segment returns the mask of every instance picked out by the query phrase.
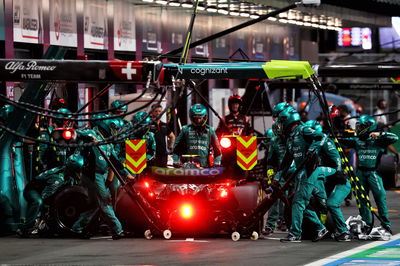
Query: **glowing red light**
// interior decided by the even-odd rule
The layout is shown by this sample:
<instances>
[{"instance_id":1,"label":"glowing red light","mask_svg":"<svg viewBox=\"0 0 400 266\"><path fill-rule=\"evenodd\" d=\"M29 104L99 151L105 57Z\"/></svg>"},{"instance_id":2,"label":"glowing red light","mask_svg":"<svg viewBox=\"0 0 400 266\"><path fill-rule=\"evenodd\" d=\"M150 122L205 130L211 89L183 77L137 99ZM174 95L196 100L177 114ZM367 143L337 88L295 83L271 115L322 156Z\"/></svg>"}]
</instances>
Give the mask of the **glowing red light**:
<instances>
[{"instance_id":1,"label":"glowing red light","mask_svg":"<svg viewBox=\"0 0 400 266\"><path fill-rule=\"evenodd\" d=\"M148 188L150 187L149 183L147 182L148 181L144 182L145 187Z\"/></svg>"},{"instance_id":2,"label":"glowing red light","mask_svg":"<svg viewBox=\"0 0 400 266\"><path fill-rule=\"evenodd\" d=\"M150 192L149 195L150 197L154 197L154 193L152 192Z\"/></svg>"},{"instance_id":3,"label":"glowing red light","mask_svg":"<svg viewBox=\"0 0 400 266\"><path fill-rule=\"evenodd\" d=\"M64 139L69 140L73 137L73 132L70 130L67 130L63 131L62 135Z\"/></svg>"},{"instance_id":4,"label":"glowing red light","mask_svg":"<svg viewBox=\"0 0 400 266\"><path fill-rule=\"evenodd\" d=\"M224 148L229 148L232 144L231 140L229 138L223 137L220 141L221 146Z\"/></svg>"},{"instance_id":5,"label":"glowing red light","mask_svg":"<svg viewBox=\"0 0 400 266\"><path fill-rule=\"evenodd\" d=\"M188 219L192 217L193 215L193 209L191 205L189 204L184 204L180 209L181 216L186 219Z\"/></svg>"},{"instance_id":6,"label":"glowing red light","mask_svg":"<svg viewBox=\"0 0 400 266\"><path fill-rule=\"evenodd\" d=\"M220 196L222 198L226 198L228 195L228 191L225 189L221 189Z\"/></svg>"}]
</instances>

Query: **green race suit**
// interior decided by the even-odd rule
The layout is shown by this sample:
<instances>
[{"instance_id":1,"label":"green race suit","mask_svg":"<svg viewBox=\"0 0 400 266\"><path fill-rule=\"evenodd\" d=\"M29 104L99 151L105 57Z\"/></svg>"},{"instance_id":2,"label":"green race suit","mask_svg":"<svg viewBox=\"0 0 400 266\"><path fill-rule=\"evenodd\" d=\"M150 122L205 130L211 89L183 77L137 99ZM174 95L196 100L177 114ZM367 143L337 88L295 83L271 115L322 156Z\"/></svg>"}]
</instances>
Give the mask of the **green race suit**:
<instances>
[{"instance_id":1,"label":"green race suit","mask_svg":"<svg viewBox=\"0 0 400 266\"><path fill-rule=\"evenodd\" d=\"M221 165L221 151L217 137L214 128L206 125L199 130L195 126L191 125L187 125L182 127L182 129L176 140L173 151L173 163L179 163L181 154L182 155L188 154L193 155L198 155L200 158L200 163L201 167L210 167L208 159L209 154L212 148L214 155L214 165Z\"/></svg>"},{"instance_id":2,"label":"green race suit","mask_svg":"<svg viewBox=\"0 0 400 266\"><path fill-rule=\"evenodd\" d=\"M316 230L320 230L325 228L319 219L316 213L306 208L310 201L311 196L317 194L321 194L321 190L317 180L318 174L318 168L314 170L311 166L314 162L307 163L296 177L295 195L294 196L292 206L292 221L290 229L290 232L293 236L300 237L302 233L302 226L303 218L308 218L315 226ZM321 141L324 141L324 134L316 131L309 127L300 124L292 131L287 141L285 156L284 156L281 167L289 168L293 159L297 169L303 161L309 151L313 151L317 149L321 146ZM313 172L317 170L317 174Z\"/></svg>"},{"instance_id":3,"label":"green race suit","mask_svg":"<svg viewBox=\"0 0 400 266\"><path fill-rule=\"evenodd\" d=\"M316 168L320 170L313 173L317 173L320 175L316 179L323 181L319 183L321 186L319 190L324 190L324 187L332 187L323 185L327 182L329 184L333 184L333 189L328 189L327 193L328 197L326 201L326 206L331 214L334 223L339 234L343 232L348 231L343 215L340 208L341 204L349 193L351 189L350 182L347 180L339 185L335 174L342 171L341 159L338 151L334 143L331 139L327 139L321 148L318 153L321 163L320 162L321 167Z\"/></svg>"},{"instance_id":4,"label":"green race suit","mask_svg":"<svg viewBox=\"0 0 400 266\"><path fill-rule=\"evenodd\" d=\"M87 187L91 200L97 203L97 208L89 210L81 214L78 220L73 224L72 230L80 234L90 222L95 214L98 209L108 226L110 227L114 234L118 234L122 232L122 226L115 214L112 205L111 194L109 189L106 185L106 181L108 174L108 163L99 150L100 149L105 153L108 158L112 156L117 157L112 145L107 144L96 147L91 147L92 157L94 160L94 181L87 178L82 180L83 185ZM88 136L97 138L99 140L103 139L101 135L95 130L90 130Z\"/></svg>"},{"instance_id":5,"label":"green race suit","mask_svg":"<svg viewBox=\"0 0 400 266\"><path fill-rule=\"evenodd\" d=\"M342 139L341 142L348 147L356 149L357 157L357 175L360 179L360 183L364 188L367 195L371 189L378 209L378 212L382 220L382 226L390 226L390 222L388 218L388 210L386 200L386 193L383 184L382 179L378 174L376 170L380 161L380 157L385 151L386 147L396 142L398 138L395 134L388 132L383 132L376 138L369 137L364 139L358 138L350 138ZM366 203L364 198L361 197L361 205L360 212L363 219L368 225L372 226L372 220L371 213Z\"/></svg>"},{"instance_id":6,"label":"green race suit","mask_svg":"<svg viewBox=\"0 0 400 266\"><path fill-rule=\"evenodd\" d=\"M26 214L27 219L25 224L22 225L21 230L25 231L26 230L33 228L36 219L39 218L41 209L43 205L43 201L47 199L56 193L59 188L64 184L64 167L58 167L46 171L37 176L29 183L27 185L24 191L24 196L28 203L27 216Z\"/></svg>"},{"instance_id":7,"label":"green race suit","mask_svg":"<svg viewBox=\"0 0 400 266\"><path fill-rule=\"evenodd\" d=\"M277 170L281 163L285 154L285 142L280 136L274 136L270 141L270 143L267 158L267 169L272 169ZM268 218L266 222L265 227L274 230L277 222L281 216L281 210L283 206L280 199L278 199L271 208L268 212ZM280 180L277 180L281 186L284 182L284 178L280 178Z\"/></svg>"}]
</instances>

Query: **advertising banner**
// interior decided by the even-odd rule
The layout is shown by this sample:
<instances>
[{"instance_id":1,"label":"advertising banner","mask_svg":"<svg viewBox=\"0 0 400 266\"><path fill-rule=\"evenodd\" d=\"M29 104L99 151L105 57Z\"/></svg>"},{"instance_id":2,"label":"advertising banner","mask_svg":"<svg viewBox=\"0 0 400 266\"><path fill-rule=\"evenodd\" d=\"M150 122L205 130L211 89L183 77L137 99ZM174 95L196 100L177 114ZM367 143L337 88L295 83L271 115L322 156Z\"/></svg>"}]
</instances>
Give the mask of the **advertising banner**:
<instances>
[{"instance_id":1,"label":"advertising banner","mask_svg":"<svg viewBox=\"0 0 400 266\"><path fill-rule=\"evenodd\" d=\"M84 48L99 49L107 49L107 2L104 0L85 0L84 5Z\"/></svg>"},{"instance_id":2,"label":"advertising banner","mask_svg":"<svg viewBox=\"0 0 400 266\"><path fill-rule=\"evenodd\" d=\"M41 21L42 10L41 1L37 0L26 1L22 0L13 0L13 13L14 35L14 42L35 43L39 43L39 32L42 32L40 28L42 24Z\"/></svg>"},{"instance_id":3,"label":"advertising banner","mask_svg":"<svg viewBox=\"0 0 400 266\"><path fill-rule=\"evenodd\" d=\"M76 0L51 0L50 3L50 45L56 45L72 47L77 47L77 31Z\"/></svg>"},{"instance_id":4,"label":"advertising banner","mask_svg":"<svg viewBox=\"0 0 400 266\"><path fill-rule=\"evenodd\" d=\"M135 25L135 22L133 6L132 4L124 0L117 0L113 2L114 6L114 14L119 14L116 16L114 16L114 50L119 51L136 51Z\"/></svg>"}]
</instances>

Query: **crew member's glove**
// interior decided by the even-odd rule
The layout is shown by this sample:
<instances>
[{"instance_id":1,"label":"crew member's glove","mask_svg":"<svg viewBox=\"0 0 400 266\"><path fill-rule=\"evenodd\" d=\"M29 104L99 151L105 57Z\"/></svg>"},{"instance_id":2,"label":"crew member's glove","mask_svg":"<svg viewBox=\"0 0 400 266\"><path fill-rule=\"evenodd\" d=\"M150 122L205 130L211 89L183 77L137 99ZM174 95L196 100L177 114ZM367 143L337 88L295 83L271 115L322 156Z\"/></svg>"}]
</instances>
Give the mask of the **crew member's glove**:
<instances>
[{"instance_id":1,"label":"crew member's glove","mask_svg":"<svg viewBox=\"0 0 400 266\"><path fill-rule=\"evenodd\" d=\"M182 166L182 164L178 162L174 162L173 165L174 168L181 168Z\"/></svg>"},{"instance_id":2,"label":"crew member's glove","mask_svg":"<svg viewBox=\"0 0 400 266\"><path fill-rule=\"evenodd\" d=\"M395 156L394 160L395 158L395 163L398 164L399 162L399 153L395 153L394 156Z\"/></svg>"},{"instance_id":3,"label":"crew member's glove","mask_svg":"<svg viewBox=\"0 0 400 266\"><path fill-rule=\"evenodd\" d=\"M341 171L337 171L334 176L333 178L335 178L335 182L336 184L340 184L345 185L347 182L347 178L345 174Z\"/></svg>"}]
</instances>

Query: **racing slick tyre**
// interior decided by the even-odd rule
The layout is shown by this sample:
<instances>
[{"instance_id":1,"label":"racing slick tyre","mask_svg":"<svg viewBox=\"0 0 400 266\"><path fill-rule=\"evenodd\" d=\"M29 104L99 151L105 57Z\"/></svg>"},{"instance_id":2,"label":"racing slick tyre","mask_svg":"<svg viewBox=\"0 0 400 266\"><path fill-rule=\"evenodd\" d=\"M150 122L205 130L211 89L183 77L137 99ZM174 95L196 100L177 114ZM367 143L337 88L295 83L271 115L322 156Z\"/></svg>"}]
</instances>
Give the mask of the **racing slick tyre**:
<instances>
[{"instance_id":1,"label":"racing slick tyre","mask_svg":"<svg viewBox=\"0 0 400 266\"><path fill-rule=\"evenodd\" d=\"M240 234L239 233L235 231L235 233L234 231L231 235L231 239L236 242L237 241L240 239Z\"/></svg>"},{"instance_id":2,"label":"racing slick tyre","mask_svg":"<svg viewBox=\"0 0 400 266\"><path fill-rule=\"evenodd\" d=\"M391 154L383 154L381 158L380 163L377 170L378 174L382 177L383 184L385 189L389 189L397 187L396 186L396 176L397 172L396 170L398 166L396 162L396 158L395 155Z\"/></svg>"},{"instance_id":3,"label":"racing slick tyre","mask_svg":"<svg viewBox=\"0 0 400 266\"><path fill-rule=\"evenodd\" d=\"M88 193L86 189L80 186L72 186L63 190L55 196L54 202L51 207L55 224L58 228L54 229L57 231L63 232L65 233L70 232L73 225L78 219L81 213L82 213L90 208L89 199Z\"/></svg>"},{"instance_id":4,"label":"racing slick tyre","mask_svg":"<svg viewBox=\"0 0 400 266\"><path fill-rule=\"evenodd\" d=\"M152 233L150 229L149 229L145 231L144 234L145 238L149 240L151 240L153 237Z\"/></svg>"},{"instance_id":5,"label":"racing slick tyre","mask_svg":"<svg viewBox=\"0 0 400 266\"><path fill-rule=\"evenodd\" d=\"M164 230L163 233L163 237L168 240L171 239L172 235L172 232L168 229L166 230Z\"/></svg>"}]
</instances>

